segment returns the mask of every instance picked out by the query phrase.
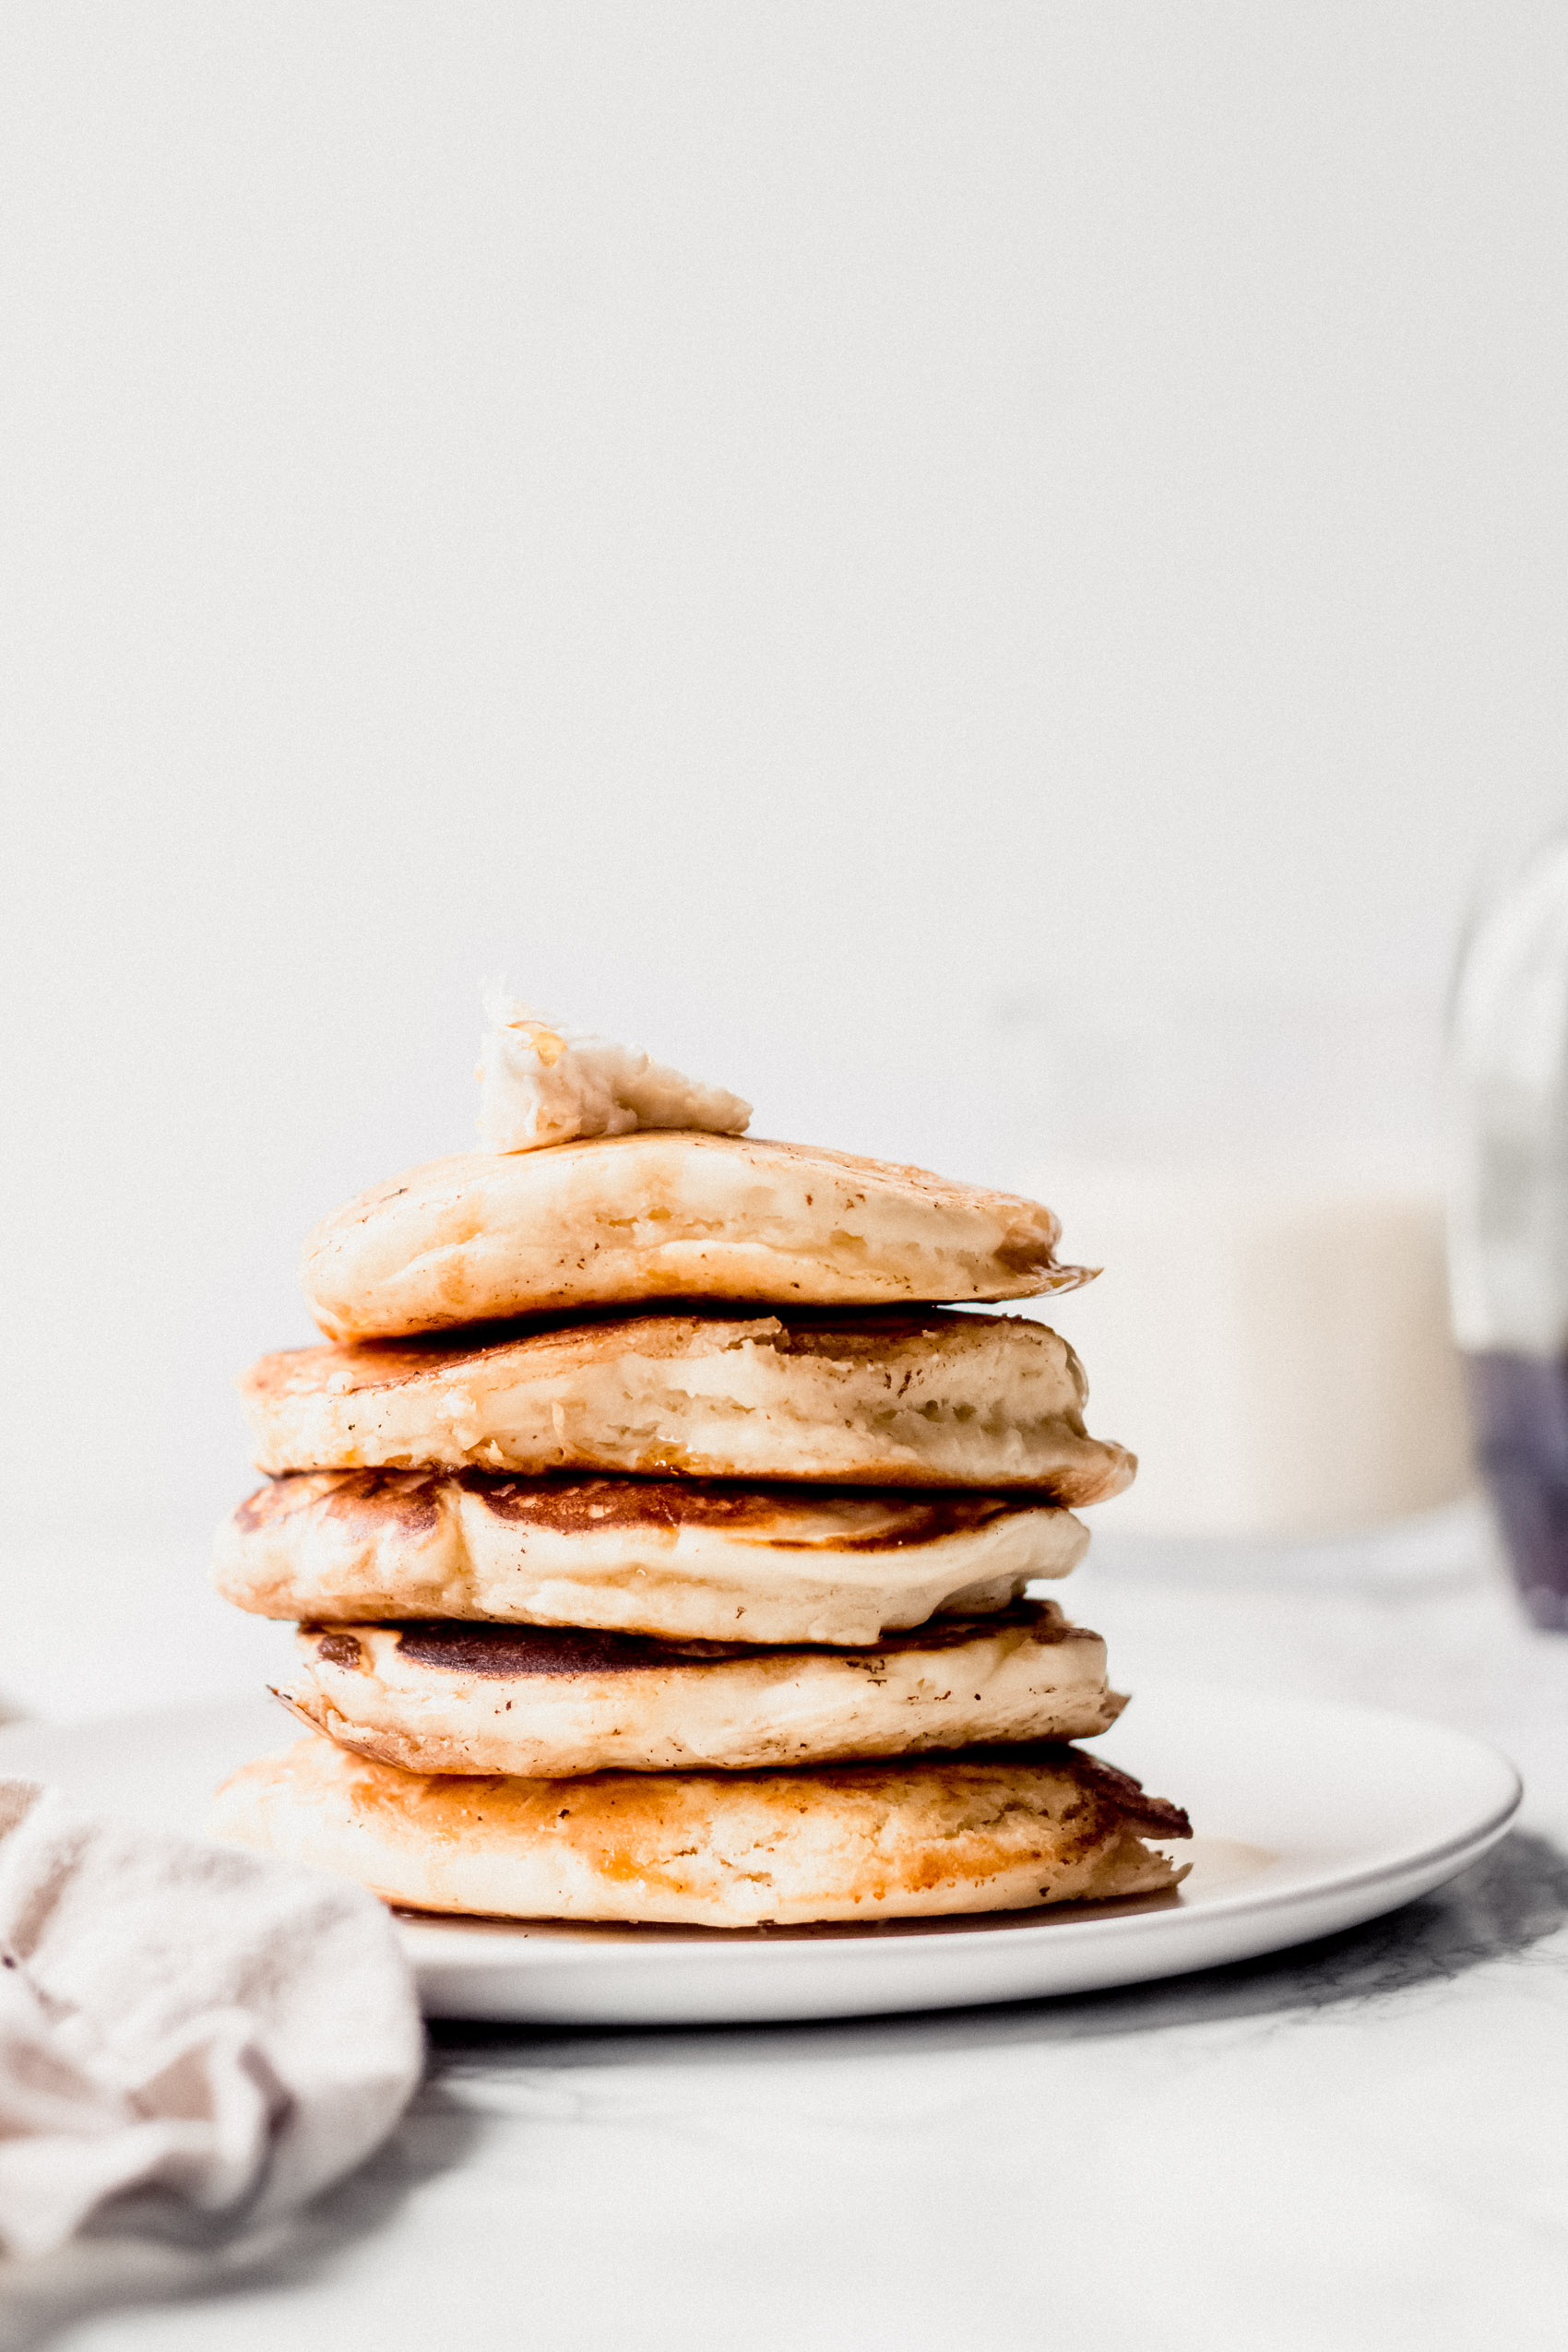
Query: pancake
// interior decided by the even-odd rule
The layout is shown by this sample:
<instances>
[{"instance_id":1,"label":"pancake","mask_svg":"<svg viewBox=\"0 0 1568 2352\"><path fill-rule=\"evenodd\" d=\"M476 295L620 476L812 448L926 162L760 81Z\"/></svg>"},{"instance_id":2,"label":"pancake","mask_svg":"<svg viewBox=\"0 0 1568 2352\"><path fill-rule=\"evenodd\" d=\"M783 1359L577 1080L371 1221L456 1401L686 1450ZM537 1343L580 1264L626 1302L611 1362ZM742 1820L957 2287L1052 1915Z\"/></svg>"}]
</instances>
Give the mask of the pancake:
<instances>
[{"instance_id":1,"label":"pancake","mask_svg":"<svg viewBox=\"0 0 1568 2352\"><path fill-rule=\"evenodd\" d=\"M358 1880L391 1902L422 1910L508 1918L692 1923L719 1929L985 1912L1167 1892L1183 1873L1145 1842L1190 1835L1187 1816L1111 1767L1071 1748L1046 1746L919 1761L739 1774L603 1774L582 1779L433 1777L405 1774L312 1736L286 1753L245 1765L218 1795L212 1834Z\"/></svg>"},{"instance_id":2,"label":"pancake","mask_svg":"<svg viewBox=\"0 0 1568 2352\"><path fill-rule=\"evenodd\" d=\"M338 1744L413 1773L555 1777L619 1769L639 1772L751 1769L1096 1735L1111 1727L1123 1705L1106 1687L1104 1645L1097 1634L1071 1626L1054 1604L1037 1601L976 1619L944 1619L859 1648L772 1647L720 1643L673 1644L610 1632L443 1622L302 1627L299 1669L275 1694Z\"/></svg>"},{"instance_id":3,"label":"pancake","mask_svg":"<svg viewBox=\"0 0 1568 2352\"><path fill-rule=\"evenodd\" d=\"M291 1350L263 1358L239 1384L261 1468L269 1472L353 1467L473 1467L536 1474L563 1469L867 1485L1029 1490L1068 1505L1100 1501L1129 1484L1136 1465L1123 1448L1087 1438L1081 1415L1087 1387L1075 1355L1055 1333L1030 1320L930 1311L919 1313L731 1317L670 1313L495 1333L484 1344L457 1347L439 1339Z\"/></svg>"},{"instance_id":4,"label":"pancake","mask_svg":"<svg viewBox=\"0 0 1568 2352\"><path fill-rule=\"evenodd\" d=\"M913 1169L788 1143L667 1129L600 1137L517 1153L472 1153L439 1159L374 1187L327 1218L306 1240L302 1276L306 1300L320 1327L333 1340L398 1336L528 1313L674 1299L812 1305L1004 1301L1074 1288L1089 1277L1084 1269L1056 1265L1059 1221L1044 1206Z\"/></svg>"},{"instance_id":5,"label":"pancake","mask_svg":"<svg viewBox=\"0 0 1568 2352\"><path fill-rule=\"evenodd\" d=\"M983 1493L720 1485L709 1481L587 1477L532 1479L481 1472L354 1470L299 1474L271 1482L244 1503L220 1532L215 1572L219 1591L240 1607L271 1618L367 1621L419 1617L604 1628L666 1637L768 1643L872 1644L886 1629L919 1625L939 1610L982 1610L1012 1602L1029 1579L1065 1575L1086 1550L1088 1531L1065 1510Z\"/></svg>"}]
</instances>

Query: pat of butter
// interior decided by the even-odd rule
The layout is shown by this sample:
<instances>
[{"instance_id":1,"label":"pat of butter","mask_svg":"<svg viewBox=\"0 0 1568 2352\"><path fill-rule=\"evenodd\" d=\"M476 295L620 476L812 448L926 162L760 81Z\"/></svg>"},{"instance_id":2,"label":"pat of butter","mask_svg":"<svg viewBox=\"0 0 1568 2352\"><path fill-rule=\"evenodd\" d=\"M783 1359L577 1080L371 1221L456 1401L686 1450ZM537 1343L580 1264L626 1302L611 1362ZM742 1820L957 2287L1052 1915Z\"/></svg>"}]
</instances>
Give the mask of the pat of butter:
<instances>
[{"instance_id":1,"label":"pat of butter","mask_svg":"<svg viewBox=\"0 0 1568 2352\"><path fill-rule=\"evenodd\" d=\"M486 1150L510 1154L587 1137L624 1134L639 1128L695 1129L717 1134L741 1134L751 1121L751 1104L722 1089L707 1087L652 1060L647 1052L604 1038L563 1028L494 990L484 999L487 1023L477 1075L481 1084L480 1138Z\"/></svg>"}]
</instances>

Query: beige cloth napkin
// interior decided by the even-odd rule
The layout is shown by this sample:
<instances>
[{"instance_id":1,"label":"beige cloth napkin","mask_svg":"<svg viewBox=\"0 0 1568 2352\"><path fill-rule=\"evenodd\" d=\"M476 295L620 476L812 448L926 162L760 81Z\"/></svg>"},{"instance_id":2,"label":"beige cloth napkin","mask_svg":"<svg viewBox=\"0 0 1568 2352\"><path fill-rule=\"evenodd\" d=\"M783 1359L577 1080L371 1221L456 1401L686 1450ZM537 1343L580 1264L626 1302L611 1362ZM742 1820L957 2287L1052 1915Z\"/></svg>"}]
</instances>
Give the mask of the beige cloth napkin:
<instances>
[{"instance_id":1,"label":"beige cloth napkin","mask_svg":"<svg viewBox=\"0 0 1568 2352\"><path fill-rule=\"evenodd\" d=\"M0 1778L0 2244L10 2255L35 2256L56 2248L110 2200L134 2191L248 2222L287 2210L358 2164L396 2123L419 2077L423 2041L410 1976L391 1919L374 1896L342 1881L241 1850L77 1812L32 1781Z\"/></svg>"}]
</instances>

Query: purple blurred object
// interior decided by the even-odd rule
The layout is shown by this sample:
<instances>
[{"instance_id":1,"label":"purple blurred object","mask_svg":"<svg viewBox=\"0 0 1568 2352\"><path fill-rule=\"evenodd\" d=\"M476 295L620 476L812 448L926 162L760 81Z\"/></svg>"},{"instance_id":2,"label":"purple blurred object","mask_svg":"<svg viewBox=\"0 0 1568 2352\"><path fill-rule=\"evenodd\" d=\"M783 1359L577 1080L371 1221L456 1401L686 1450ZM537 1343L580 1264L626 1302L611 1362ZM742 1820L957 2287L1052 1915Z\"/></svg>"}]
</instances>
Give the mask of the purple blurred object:
<instances>
[{"instance_id":1,"label":"purple blurred object","mask_svg":"<svg viewBox=\"0 0 1568 2352\"><path fill-rule=\"evenodd\" d=\"M1450 1265L1455 1334L1464 1356L1479 1453L1525 1607L1537 1625L1568 1633L1568 834L1548 841L1471 925L1455 976L1450 1030L1452 1122Z\"/></svg>"},{"instance_id":2,"label":"purple blurred object","mask_svg":"<svg viewBox=\"0 0 1568 2352\"><path fill-rule=\"evenodd\" d=\"M1538 1626L1568 1633L1568 1362L1496 1352L1466 1356L1467 1386L1479 1456L1525 1607Z\"/></svg>"}]
</instances>

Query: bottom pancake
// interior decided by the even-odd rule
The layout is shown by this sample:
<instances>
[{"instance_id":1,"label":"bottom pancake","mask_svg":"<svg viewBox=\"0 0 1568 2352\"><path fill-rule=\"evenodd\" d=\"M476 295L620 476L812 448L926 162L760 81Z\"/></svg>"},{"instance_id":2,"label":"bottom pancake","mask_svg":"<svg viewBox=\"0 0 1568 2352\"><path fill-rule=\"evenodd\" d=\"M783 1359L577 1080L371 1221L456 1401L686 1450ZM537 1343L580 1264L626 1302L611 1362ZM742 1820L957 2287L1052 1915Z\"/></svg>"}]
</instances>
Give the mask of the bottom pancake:
<instances>
[{"instance_id":1,"label":"bottom pancake","mask_svg":"<svg viewBox=\"0 0 1568 2352\"><path fill-rule=\"evenodd\" d=\"M646 1771L768 1768L999 1743L1091 1737L1110 1728L1123 1703L1107 1686L1104 1644L1097 1634L1071 1624L1052 1602L1022 1602L979 1618L943 1619L855 1647L773 1647L711 1642L671 1643L600 1631L446 1622L302 1627L300 1669L277 1693L299 1716L342 1745L410 1772L549 1777L613 1769Z\"/></svg>"},{"instance_id":2,"label":"bottom pancake","mask_svg":"<svg viewBox=\"0 0 1568 2352\"><path fill-rule=\"evenodd\" d=\"M1185 1873L1145 1842L1189 1836L1187 1815L1116 1770L1069 1747L1047 1745L897 1763L733 1774L601 1774L576 1779L434 1777L402 1773L315 1737L242 1769L220 1791L212 1825L215 1835L354 1878L390 1902L422 1910L505 1918L692 1924L728 1929L1021 1909L1053 1902L1124 1898L1169 1891Z\"/></svg>"}]
</instances>

